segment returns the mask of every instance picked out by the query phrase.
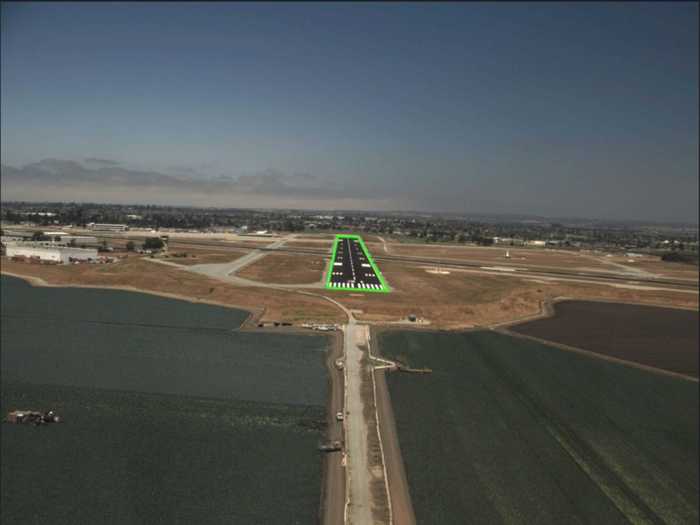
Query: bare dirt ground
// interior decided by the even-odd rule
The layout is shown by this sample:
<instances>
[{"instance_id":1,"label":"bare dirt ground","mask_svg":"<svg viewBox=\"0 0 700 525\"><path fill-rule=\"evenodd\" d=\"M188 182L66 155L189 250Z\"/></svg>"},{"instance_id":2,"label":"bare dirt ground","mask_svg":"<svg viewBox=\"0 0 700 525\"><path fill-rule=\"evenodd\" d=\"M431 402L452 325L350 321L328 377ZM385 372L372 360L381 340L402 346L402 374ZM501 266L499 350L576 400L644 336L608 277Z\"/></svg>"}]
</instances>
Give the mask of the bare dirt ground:
<instances>
[{"instance_id":1,"label":"bare dirt ground","mask_svg":"<svg viewBox=\"0 0 700 525\"><path fill-rule=\"evenodd\" d=\"M271 253L238 271L237 275L243 278L268 283L291 284L307 284L321 281L326 264L324 258L319 256L276 253Z\"/></svg>"},{"instance_id":2,"label":"bare dirt ground","mask_svg":"<svg viewBox=\"0 0 700 525\"><path fill-rule=\"evenodd\" d=\"M175 249L179 251L185 251L197 249L217 251L217 247L213 244L212 244L211 248L205 245L198 246L196 243L201 242L205 243L217 243L223 248L233 247L238 248L247 248L251 249L262 248L269 246L274 243L270 241L252 241L244 239L239 240L223 241L196 239L189 239L182 242L170 241L169 245L170 249Z\"/></svg>"},{"instance_id":3,"label":"bare dirt ground","mask_svg":"<svg viewBox=\"0 0 700 525\"><path fill-rule=\"evenodd\" d=\"M332 234L302 234L295 237L298 239L318 239L333 240L336 236Z\"/></svg>"},{"instance_id":4,"label":"bare dirt ground","mask_svg":"<svg viewBox=\"0 0 700 525\"><path fill-rule=\"evenodd\" d=\"M580 301L563 301L554 305L554 315L548 317L510 326L509 331L590 351L595 353L697 378L698 374L698 316L696 311L635 305Z\"/></svg>"},{"instance_id":5,"label":"bare dirt ground","mask_svg":"<svg viewBox=\"0 0 700 525\"><path fill-rule=\"evenodd\" d=\"M376 323L394 323L405 319L410 313L425 318L434 328L460 328L491 325L538 314L544 301L562 297L575 299L604 300L698 309L698 293L683 293L674 291L604 285L483 274L469 271L452 271L448 275L431 274L419 266L389 261L381 263L380 268L392 288L390 294L357 294L324 290L317 292L340 302L348 308L359 311L356 316L360 321ZM198 300L206 300L264 313L264 320L309 321L344 320L343 315L331 304L321 299L289 291L237 286L168 266L152 264L131 254L123 262L110 265L83 265L61 266L37 265L2 260L2 269L23 275L38 276L54 284L115 285L176 294ZM311 268L304 265L311 257L283 254L270 254L240 272L255 270L257 279L285 279L292 282L320 280L325 264L319 256ZM292 264L291 273L287 274L286 264ZM179 264L183 259L168 259Z\"/></svg>"},{"instance_id":6,"label":"bare dirt ground","mask_svg":"<svg viewBox=\"0 0 700 525\"><path fill-rule=\"evenodd\" d=\"M37 277L53 285L112 287L138 290L244 309L255 313L256 318L266 321L286 321L294 323L317 321L338 323L346 321L346 316L337 308L321 298L278 290L252 287L239 287L167 265L155 265L134 255L120 262L106 265L37 265L11 261L3 257L0 266L3 272L24 276Z\"/></svg>"},{"instance_id":7,"label":"bare dirt ground","mask_svg":"<svg viewBox=\"0 0 700 525\"><path fill-rule=\"evenodd\" d=\"M190 266L200 264L207 264L224 263L236 260L250 252L247 250L242 249L239 251L230 251L198 250L188 249L186 250L172 250L166 255L159 257L163 260L167 260L176 264L181 265ZM186 254L186 257L178 257L177 254Z\"/></svg>"},{"instance_id":8,"label":"bare dirt ground","mask_svg":"<svg viewBox=\"0 0 700 525\"><path fill-rule=\"evenodd\" d=\"M376 323L395 322L412 314L430 321L430 326L440 328L465 328L489 325L538 314L543 302L558 297L605 300L698 309L698 294L638 288L549 280L519 278L511 276L490 275L468 271L453 271L446 275L428 273L424 268L393 262L382 262L380 267L393 291L388 294L357 294L342 292L329 292L336 299L348 308L361 311L356 314L357 320Z\"/></svg>"},{"instance_id":9,"label":"bare dirt ground","mask_svg":"<svg viewBox=\"0 0 700 525\"><path fill-rule=\"evenodd\" d=\"M291 247L323 249L326 249L330 251L333 245L333 240L319 239L315 241L310 240L302 241L290 241L285 244L285 246Z\"/></svg>"},{"instance_id":10,"label":"bare dirt ground","mask_svg":"<svg viewBox=\"0 0 700 525\"><path fill-rule=\"evenodd\" d=\"M432 257L459 260L467 260L473 262L482 262L486 264L506 263L514 265L520 264L545 267L572 268L583 267L591 269L595 268L603 271L612 269L602 261L595 257L577 252L560 250L499 247L445 246L424 245L416 244L399 244L391 243L390 248L392 254L428 258ZM510 257L505 258L506 250Z\"/></svg>"},{"instance_id":11,"label":"bare dirt ground","mask_svg":"<svg viewBox=\"0 0 700 525\"><path fill-rule=\"evenodd\" d=\"M660 257L654 256L633 257L617 256L603 258L613 263L619 264L628 268L641 270L665 277L683 279L693 280L697 281L699 276L699 267L694 265L683 263L662 261Z\"/></svg>"}]
</instances>

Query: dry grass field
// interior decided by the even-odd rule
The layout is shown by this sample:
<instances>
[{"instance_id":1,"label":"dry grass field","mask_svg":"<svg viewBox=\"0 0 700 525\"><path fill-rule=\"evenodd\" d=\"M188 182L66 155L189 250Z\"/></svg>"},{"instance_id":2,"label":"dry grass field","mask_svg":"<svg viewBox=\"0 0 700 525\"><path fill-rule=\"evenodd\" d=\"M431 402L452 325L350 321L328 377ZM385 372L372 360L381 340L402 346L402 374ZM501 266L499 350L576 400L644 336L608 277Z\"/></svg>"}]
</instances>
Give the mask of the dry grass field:
<instances>
[{"instance_id":1,"label":"dry grass field","mask_svg":"<svg viewBox=\"0 0 700 525\"><path fill-rule=\"evenodd\" d=\"M560 297L626 302L662 306L671 306L694 309L698 309L698 294L659 290L647 290L594 284L558 281L547 281L486 274L468 271L452 271L446 275L428 273L425 268L393 262L382 262L379 267L392 289L390 294L367 294L344 292L328 292L329 296L338 300L347 307L361 312L355 313L358 319L373 322L393 322L405 319L411 313L430 321L431 326L445 328L484 326L536 315L540 312L544 302Z\"/></svg>"},{"instance_id":2,"label":"dry grass field","mask_svg":"<svg viewBox=\"0 0 700 525\"><path fill-rule=\"evenodd\" d=\"M190 266L200 264L211 264L231 262L251 252L243 249L239 251L225 251L195 250L187 249L189 250L175 251L171 250L170 254L160 258L181 265ZM174 255L176 253L186 253L188 257L178 257Z\"/></svg>"},{"instance_id":3,"label":"dry grass field","mask_svg":"<svg viewBox=\"0 0 700 525\"><path fill-rule=\"evenodd\" d=\"M515 279L484 275L439 275L427 273L423 268L392 262L384 262L379 266L393 291L387 294L368 294L341 292L330 295L349 308L362 311L356 315L358 319L377 322L401 320L412 314L429 319L434 326L478 325L508 318L515 318L536 313L544 293L537 291L539 285Z\"/></svg>"},{"instance_id":4,"label":"dry grass field","mask_svg":"<svg viewBox=\"0 0 700 525\"><path fill-rule=\"evenodd\" d=\"M303 234L297 235L296 239L317 239L332 240L335 238L335 234L311 234L303 235L305 234Z\"/></svg>"},{"instance_id":5,"label":"dry grass field","mask_svg":"<svg viewBox=\"0 0 700 525\"><path fill-rule=\"evenodd\" d=\"M695 265L684 263L662 261L659 256L628 257L620 255L603 258L613 263L619 264L632 269L637 269L661 276L671 278L694 280L697 281L699 274L699 267Z\"/></svg>"},{"instance_id":6,"label":"dry grass field","mask_svg":"<svg viewBox=\"0 0 700 525\"><path fill-rule=\"evenodd\" d=\"M521 264L530 266L553 267L570 269L579 268L585 268L605 271L615 269L598 258L585 254L560 250L515 248L505 247L491 247L453 246L394 244L389 244L388 248L391 254L428 258L452 259L461 261L480 262L487 264L505 264L516 265ZM506 251L509 251L510 258L505 257Z\"/></svg>"},{"instance_id":7,"label":"dry grass field","mask_svg":"<svg viewBox=\"0 0 700 525\"><path fill-rule=\"evenodd\" d=\"M378 265L392 289L390 294L371 294L308 289L338 301L354 311L358 320L379 323L404 322L410 313L429 321L431 327L452 328L483 326L519 320L541 313L543 302L558 298L610 301L698 309L698 294L665 290L650 290L640 287L571 282L488 274L464 270L452 270L446 275L429 273L425 267L384 260ZM48 266L2 261L3 270L19 274L40 277L53 284L109 286L128 286L149 291L172 294L262 312L265 320L299 321L304 320L344 320L345 316L327 301L297 293L293 290L284 291L254 287L239 287L172 267L147 261L130 254L123 262L109 265ZM310 284L320 281L327 263L323 257L280 253L271 253L239 271L241 277L265 283L290 284ZM171 258L167 260L181 265L229 261L241 256L242 252L182 246L183 250L197 258ZM584 256L564 253L556 256L560 260L576 260ZM532 252L542 257L550 256L545 252ZM494 250L476 248L480 252L488 253Z\"/></svg>"},{"instance_id":8,"label":"dry grass field","mask_svg":"<svg viewBox=\"0 0 700 525\"><path fill-rule=\"evenodd\" d=\"M698 267L691 264L664 262L657 256L645 255L641 257L628 257L624 255L615 255L609 256L598 253L532 248L486 247L387 243L387 247L390 254L427 258L449 259L494 265L504 265L549 268L597 272L646 272L662 277L693 280L698 281ZM367 245L373 253L380 254L385 253L382 243L371 243ZM508 250L510 258L504 257Z\"/></svg>"},{"instance_id":9,"label":"dry grass field","mask_svg":"<svg viewBox=\"0 0 700 525\"><path fill-rule=\"evenodd\" d=\"M310 240L300 241L290 241L285 244L285 247L295 247L308 248L325 249L329 251L329 253L333 245L333 241L326 239L319 239L315 241Z\"/></svg>"},{"instance_id":10,"label":"dry grass field","mask_svg":"<svg viewBox=\"0 0 700 525\"><path fill-rule=\"evenodd\" d=\"M244 278L265 283L290 284L309 284L317 282L322 278L326 263L324 258L319 256L299 255L271 253L239 271L237 275Z\"/></svg>"},{"instance_id":11,"label":"dry grass field","mask_svg":"<svg viewBox=\"0 0 700 525\"><path fill-rule=\"evenodd\" d=\"M38 278L52 285L59 285L134 288L149 292L227 306L231 306L249 310L261 316L261 320L299 322L310 321L343 322L346 318L342 312L327 301L289 291L252 287L239 287L170 266L153 263L135 256L130 256L119 263L104 265L36 265L11 261L2 257L1 269L12 274Z\"/></svg>"},{"instance_id":12,"label":"dry grass field","mask_svg":"<svg viewBox=\"0 0 700 525\"><path fill-rule=\"evenodd\" d=\"M194 239L184 242L179 242L171 240L168 247L172 250L185 251L195 249L199 249L209 251L217 251L217 246L211 246L191 244L200 241L208 243L218 242L222 248L237 248L250 249L263 248L268 246L273 243L270 241L264 241L260 242L245 240L217 241L213 241L198 239Z\"/></svg>"}]
</instances>

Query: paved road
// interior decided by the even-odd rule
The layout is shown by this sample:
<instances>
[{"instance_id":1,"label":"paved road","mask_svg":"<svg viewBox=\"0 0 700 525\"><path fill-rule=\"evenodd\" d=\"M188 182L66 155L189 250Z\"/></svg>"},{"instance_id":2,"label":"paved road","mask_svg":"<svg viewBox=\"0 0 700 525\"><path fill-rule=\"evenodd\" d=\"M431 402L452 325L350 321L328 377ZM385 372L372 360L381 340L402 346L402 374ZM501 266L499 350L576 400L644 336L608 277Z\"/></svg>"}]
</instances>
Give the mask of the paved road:
<instances>
[{"instance_id":1,"label":"paved road","mask_svg":"<svg viewBox=\"0 0 700 525\"><path fill-rule=\"evenodd\" d=\"M324 475L324 484L322 489L321 510L321 525L336 525L344 523L344 517L346 497L345 478L345 468L342 463L343 452L326 453L323 461ZM327 405L327 440L344 442L344 426L336 420L335 413L343 411L344 399L344 376L343 371L336 368L335 363L336 359L342 359L343 355L344 334L336 331L333 335L331 348L326 360L326 364L329 376L329 395Z\"/></svg>"},{"instance_id":2,"label":"paved road","mask_svg":"<svg viewBox=\"0 0 700 525\"><path fill-rule=\"evenodd\" d=\"M347 511L347 523L355 525L373 524L371 501L370 483L372 478L368 461L368 426L364 415L365 405L361 395L362 375L367 372L362 363L363 352L358 346L367 344L367 325L357 325L352 317L349 323L344 327L346 406L344 424L346 436L348 500Z\"/></svg>"},{"instance_id":3,"label":"paved road","mask_svg":"<svg viewBox=\"0 0 700 525\"><path fill-rule=\"evenodd\" d=\"M259 287L292 289L301 288L325 288L324 275L317 283L299 284L282 284L268 283L246 279L236 275L236 273L245 267L264 257L272 251L282 248L286 242L294 239L295 235L290 235L271 244L264 249L255 249L249 253L233 261L227 263L209 264L199 264L182 268L188 271L202 274L217 279L241 286L255 286Z\"/></svg>"}]
</instances>

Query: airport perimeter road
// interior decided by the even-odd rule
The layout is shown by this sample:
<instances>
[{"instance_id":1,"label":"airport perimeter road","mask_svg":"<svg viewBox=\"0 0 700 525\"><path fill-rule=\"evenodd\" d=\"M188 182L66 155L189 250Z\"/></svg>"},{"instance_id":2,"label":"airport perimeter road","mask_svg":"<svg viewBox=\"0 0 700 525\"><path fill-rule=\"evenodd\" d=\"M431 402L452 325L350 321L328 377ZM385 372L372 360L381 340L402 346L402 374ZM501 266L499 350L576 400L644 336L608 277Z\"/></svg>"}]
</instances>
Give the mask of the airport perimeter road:
<instances>
[{"instance_id":1,"label":"airport perimeter road","mask_svg":"<svg viewBox=\"0 0 700 525\"><path fill-rule=\"evenodd\" d=\"M183 268L184 270L202 274L217 279L241 286L253 286L260 287L292 289L299 288L325 288L325 275L323 275L320 281L314 283L296 284L286 284L268 283L243 278L236 275L238 271L282 247L287 242L296 236L291 235L277 241L262 249L263 248L255 249L251 252L233 261L227 263L211 264L199 264Z\"/></svg>"},{"instance_id":2,"label":"airport perimeter road","mask_svg":"<svg viewBox=\"0 0 700 525\"><path fill-rule=\"evenodd\" d=\"M321 504L321 525L338 525L344 522L346 496L345 481L345 468L342 463L343 451L326 453L323 460L324 476ZM344 373L336 367L335 361L343 357L344 334L336 331L332 336L331 347L326 360L326 364L329 375L329 393L327 409L327 438L329 442L339 441L343 444L344 438L343 424L336 420L336 412L343 412L344 396Z\"/></svg>"},{"instance_id":3,"label":"airport perimeter road","mask_svg":"<svg viewBox=\"0 0 700 525\"><path fill-rule=\"evenodd\" d=\"M383 458L387 473L389 494L392 509L393 521L396 525L415 525L416 521L412 505L409 488L398 437L389 390L386 381L387 369L375 369L374 373L376 385L376 405L378 422L383 444Z\"/></svg>"},{"instance_id":4,"label":"airport perimeter road","mask_svg":"<svg viewBox=\"0 0 700 525\"><path fill-rule=\"evenodd\" d=\"M370 488L371 477L368 459L368 426L364 416L365 406L361 393L362 376L366 371L362 362L363 353L359 346L367 344L368 327L356 324L352 318L344 328L346 398L345 417L346 448L347 456L346 477L348 486L347 523L354 525L365 525L373 523L371 503L372 499Z\"/></svg>"}]
</instances>

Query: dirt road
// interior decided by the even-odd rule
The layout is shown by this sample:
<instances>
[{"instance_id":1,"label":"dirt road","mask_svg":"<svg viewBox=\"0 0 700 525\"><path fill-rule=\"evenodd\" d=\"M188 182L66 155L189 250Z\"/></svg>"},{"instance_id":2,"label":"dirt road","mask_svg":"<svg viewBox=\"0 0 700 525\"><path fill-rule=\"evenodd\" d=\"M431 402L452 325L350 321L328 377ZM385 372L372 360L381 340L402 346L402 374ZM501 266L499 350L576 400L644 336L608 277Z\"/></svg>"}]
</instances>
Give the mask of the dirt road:
<instances>
[{"instance_id":1,"label":"dirt road","mask_svg":"<svg viewBox=\"0 0 700 525\"><path fill-rule=\"evenodd\" d=\"M338 525L344 522L345 501L346 497L345 478L345 469L342 463L343 452L332 452L324 454L323 467L324 476L322 481L320 522L324 525ZM329 391L327 407L327 430L326 437L329 442L344 440L343 427L336 419L335 414L343 410L344 396L344 386L343 371L336 368L335 361L342 358L344 334L337 331L333 336L332 344L326 360L326 364L329 376Z\"/></svg>"},{"instance_id":2,"label":"dirt road","mask_svg":"<svg viewBox=\"0 0 700 525\"><path fill-rule=\"evenodd\" d=\"M294 234L283 238L269 245L266 250L257 249L233 261L219 264L198 264L183 268L188 271L202 274L217 279L241 286L250 286L274 288L287 288L291 289L302 288L325 288L325 275L322 275L320 280L314 283L296 284L290 284L268 283L259 281L255 281L238 276L236 273L245 267L273 252L269 251L280 248L287 242L294 239Z\"/></svg>"},{"instance_id":3,"label":"dirt road","mask_svg":"<svg viewBox=\"0 0 700 525\"><path fill-rule=\"evenodd\" d=\"M371 502L372 498L370 488L371 480L367 446L368 426L364 416L365 404L361 393L362 375L367 372L364 368L362 362L363 353L359 346L367 344L367 326L357 325L352 318L344 328L346 398L345 417L344 425L346 438L347 468L346 478L348 486L347 523L360 525L373 524Z\"/></svg>"},{"instance_id":4,"label":"dirt road","mask_svg":"<svg viewBox=\"0 0 700 525\"><path fill-rule=\"evenodd\" d=\"M379 428L383 442L384 460L388 481L388 485L394 523L398 525L415 525L416 521L411 500L410 493L400 448L390 396L385 377L387 370L375 370L376 398L376 405Z\"/></svg>"}]
</instances>

